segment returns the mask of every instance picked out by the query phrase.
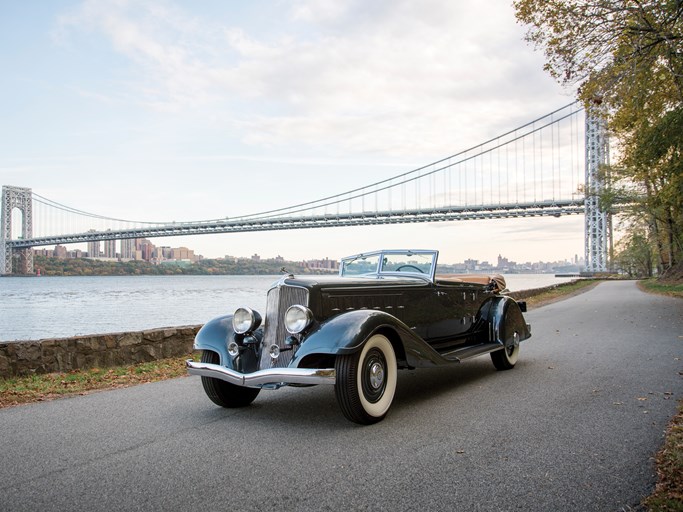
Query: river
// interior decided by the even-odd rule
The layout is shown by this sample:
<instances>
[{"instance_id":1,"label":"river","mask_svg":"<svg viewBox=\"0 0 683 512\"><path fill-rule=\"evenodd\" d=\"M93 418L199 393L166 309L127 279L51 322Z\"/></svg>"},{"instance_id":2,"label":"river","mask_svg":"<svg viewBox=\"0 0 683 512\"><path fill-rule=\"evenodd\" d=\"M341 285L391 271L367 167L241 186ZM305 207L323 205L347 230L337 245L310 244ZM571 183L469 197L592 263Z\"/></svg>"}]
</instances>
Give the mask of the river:
<instances>
[{"instance_id":1,"label":"river","mask_svg":"<svg viewBox=\"0 0 683 512\"><path fill-rule=\"evenodd\" d=\"M201 324L213 317L232 312L238 307L245 306L264 312L267 289L279 276L99 276L91 277L0 277L0 341L32 340L139 330L162 327ZM507 285L511 291L541 287L572 280L543 274L506 274Z\"/></svg>"}]
</instances>

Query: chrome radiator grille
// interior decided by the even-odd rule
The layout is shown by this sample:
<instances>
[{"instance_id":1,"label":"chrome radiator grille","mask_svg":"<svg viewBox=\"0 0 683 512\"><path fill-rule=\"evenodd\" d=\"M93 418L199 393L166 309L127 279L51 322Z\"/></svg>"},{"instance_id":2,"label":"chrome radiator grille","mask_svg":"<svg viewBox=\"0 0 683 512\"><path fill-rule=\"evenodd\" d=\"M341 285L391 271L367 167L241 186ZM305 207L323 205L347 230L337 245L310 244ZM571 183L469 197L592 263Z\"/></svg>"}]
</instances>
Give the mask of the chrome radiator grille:
<instances>
[{"instance_id":1,"label":"chrome radiator grille","mask_svg":"<svg viewBox=\"0 0 683 512\"><path fill-rule=\"evenodd\" d=\"M279 367L287 367L294 353L284 343L289 334L286 330L284 324L284 317L287 310L290 306L297 304L308 306L308 289L284 285L273 288L268 292L265 320L264 333L260 364L259 368L263 369ZM269 347L276 343L281 349L280 356L276 359L272 359L269 354Z\"/></svg>"}]
</instances>

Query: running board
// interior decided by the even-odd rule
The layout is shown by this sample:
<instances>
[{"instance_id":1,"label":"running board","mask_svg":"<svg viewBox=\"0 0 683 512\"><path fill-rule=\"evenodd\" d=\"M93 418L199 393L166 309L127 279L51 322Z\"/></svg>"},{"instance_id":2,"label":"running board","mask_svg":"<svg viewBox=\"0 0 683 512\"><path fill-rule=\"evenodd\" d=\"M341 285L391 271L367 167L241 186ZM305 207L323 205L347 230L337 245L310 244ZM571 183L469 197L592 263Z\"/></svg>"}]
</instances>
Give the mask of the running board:
<instances>
[{"instance_id":1,"label":"running board","mask_svg":"<svg viewBox=\"0 0 683 512\"><path fill-rule=\"evenodd\" d=\"M451 361L458 362L505 348L501 343L482 343L482 344L471 346L461 348L441 354L446 359Z\"/></svg>"}]
</instances>

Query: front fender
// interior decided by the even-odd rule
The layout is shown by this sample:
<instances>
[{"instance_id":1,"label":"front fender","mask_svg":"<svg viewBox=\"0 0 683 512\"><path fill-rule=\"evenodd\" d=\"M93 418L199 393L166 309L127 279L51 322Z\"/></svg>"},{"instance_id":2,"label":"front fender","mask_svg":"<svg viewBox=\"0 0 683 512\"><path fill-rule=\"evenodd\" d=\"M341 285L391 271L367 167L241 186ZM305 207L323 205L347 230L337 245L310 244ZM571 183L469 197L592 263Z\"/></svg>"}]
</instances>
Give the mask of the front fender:
<instances>
[{"instance_id":1,"label":"front fender","mask_svg":"<svg viewBox=\"0 0 683 512\"><path fill-rule=\"evenodd\" d=\"M227 349L228 343L233 340L235 334L232 325L233 314L214 318L205 324L198 332L195 338L193 348L196 350L207 350L215 352L220 356L220 364L228 368L233 369L233 360L228 354Z\"/></svg>"},{"instance_id":2,"label":"front fender","mask_svg":"<svg viewBox=\"0 0 683 512\"><path fill-rule=\"evenodd\" d=\"M290 366L298 366L305 357L314 354L339 355L352 353L360 349L363 343L373 334L379 331L393 333L389 337L399 358L404 358L410 367L442 364L446 361L432 348L399 319L383 311L371 310L354 310L334 317L320 324L312 331L307 334L292 360Z\"/></svg>"}]
</instances>

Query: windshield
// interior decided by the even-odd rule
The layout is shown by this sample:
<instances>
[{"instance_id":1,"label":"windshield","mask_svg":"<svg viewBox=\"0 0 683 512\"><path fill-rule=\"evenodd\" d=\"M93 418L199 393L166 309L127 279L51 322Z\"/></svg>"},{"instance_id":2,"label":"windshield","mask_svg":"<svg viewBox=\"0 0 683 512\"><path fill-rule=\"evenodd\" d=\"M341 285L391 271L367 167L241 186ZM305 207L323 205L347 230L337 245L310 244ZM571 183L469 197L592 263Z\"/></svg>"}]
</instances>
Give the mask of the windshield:
<instances>
[{"instance_id":1,"label":"windshield","mask_svg":"<svg viewBox=\"0 0 683 512\"><path fill-rule=\"evenodd\" d=\"M433 280L438 253L437 251L416 250L386 250L352 256L342 259L340 270L340 276L371 276L380 277L384 275L391 275L404 274Z\"/></svg>"},{"instance_id":2,"label":"windshield","mask_svg":"<svg viewBox=\"0 0 683 512\"><path fill-rule=\"evenodd\" d=\"M388 254L384 255L380 272L398 272L419 273L429 275L431 270L433 255L424 253L416 254L402 254Z\"/></svg>"},{"instance_id":3,"label":"windshield","mask_svg":"<svg viewBox=\"0 0 683 512\"><path fill-rule=\"evenodd\" d=\"M377 273L380 254L374 253L376 254L361 255L342 260L341 275L344 276L356 276L360 275L373 274Z\"/></svg>"}]
</instances>

